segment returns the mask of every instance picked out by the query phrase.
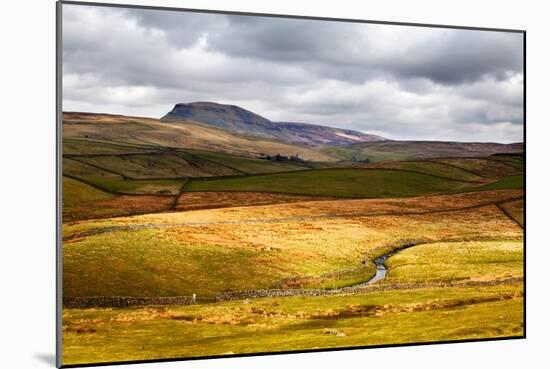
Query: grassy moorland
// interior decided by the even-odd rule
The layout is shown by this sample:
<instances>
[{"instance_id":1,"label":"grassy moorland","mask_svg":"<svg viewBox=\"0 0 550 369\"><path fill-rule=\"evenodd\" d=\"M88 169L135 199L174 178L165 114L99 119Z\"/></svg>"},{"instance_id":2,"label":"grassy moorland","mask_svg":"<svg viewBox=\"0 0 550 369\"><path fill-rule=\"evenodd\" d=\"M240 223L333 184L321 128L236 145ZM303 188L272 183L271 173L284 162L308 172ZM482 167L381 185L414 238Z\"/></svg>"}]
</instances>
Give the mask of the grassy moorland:
<instances>
[{"instance_id":1,"label":"grassy moorland","mask_svg":"<svg viewBox=\"0 0 550 369\"><path fill-rule=\"evenodd\" d=\"M268 298L200 305L123 308L63 309L64 363L71 364L104 361L132 360L244 353L322 348L517 336L523 336L523 291L521 281L513 284L499 282L522 275L522 229L495 205L482 205L491 201L507 203L521 195L521 190L499 190L401 199L314 201L275 205L165 213L72 223L64 227L64 292L66 296L162 296L185 295L212 296L221 291L265 288L316 287L332 288L363 282L373 275L375 266L369 261L401 244L416 241L420 243L388 259L388 279L380 284L392 286L413 282L496 282L488 286L402 289L333 296Z\"/></svg>"},{"instance_id":2,"label":"grassy moorland","mask_svg":"<svg viewBox=\"0 0 550 369\"><path fill-rule=\"evenodd\" d=\"M63 113L63 129L64 139L81 139L121 144L128 146L158 147L212 151L249 157L257 157L262 154L277 155L275 154L299 155L303 158L313 161L336 161L337 159L326 153L306 146L294 145L268 139L241 135L220 129L190 121L184 122L167 122L156 119L103 114L69 113Z\"/></svg>"},{"instance_id":3,"label":"grassy moorland","mask_svg":"<svg viewBox=\"0 0 550 369\"><path fill-rule=\"evenodd\" d=\"M173 198L164 196L146 195L137 196L113 194L98 189L80 181L67 177L63 177L63 221L67 224L68 222L91 218L108 218L112 217L161 211L169 209Z\"/></svg>"},{"instance_id":4,"label":"grassy moorland","mask_svg":"<svg viewBox=\"0 0 550 369\"><path fill-rule=\"evenodd\" d=\"M351 169L335 169L313 170L301 172L261 175L238 178L192 181L186 186L186 191L257 191L326 196L355 197L392 197L411 196L441 192L454 191L467 188L468 183L446 179L425 174L395 170L365 169L353 168Z\"/></svg>"},{"instance_id":5,"label":"grassy moorland","mask_svg":"<svg viewBox=\"0 0 550 369\"><path fill-rule=\"evenodd\" d=\"M388 260L387 265L390 271L383 283L451 282L470 280L496 280L523 276L523 241L509 241L478 241L433 243L416 246L402 251Z\"/></svg>"},{"instance_id":6,"label":"grassy moorland","mask_svg":"<svg viewBox=\"0 0 550 369\"><path fill-rule=\"evenodd\" d=\"M519 145L380 142L333 148L296 145L236 134L192 122L164 122L154 119L92 114L69 113L64 115L63 206L63 292L66 299L82 297L157 297L197 295L200 303L187 306L94 307L85 309L63 308L63 363L68 364L294 350L499 337L523 336L523 278L524 157L501 153L505 150L519 149ZM318 287L325 295L275 297L201 303L226 292L268 290L300 291ZM387 276L374 284L360 288L375 275L375 259L403 246L410 246L386 259ZM299 155L309 161L272 161L259 158L267 154ZM350 159L369 159L370 163Z\"/></svg>"},{"instance_id":7,"label":"grassy moorland","mask_svg":"<svg viewBox=\"0 0 550 369\"><path fill-rule=\"evenodd\" d=\"M192 157L185 153L175 152L158 152L160 153L144 154L112 155L106 155L90 157L85 157L78 159L84 162L116 173L120 173L129 178L139 179L156 178L193 177L203 177L215 175L235 175L241 173L233 169L194 157Z\"/></svg>"},{"instance_id":8,"label":"grassy moorland","mask_svg":"<svg viewBox=\"0 0 550 369\"><path fill-rule=\"evenodd\" d=\"M280 193L241 191L208 191L204 192L198 191L187 192L182 193L179 197L175 206L174 210L195 210L213 208L236 207L260 205L268 205L282 203L287 203L311 201L330 200L334 200L334 197L311 196L303 195L296 195Z\"/></svg>"},{"instance_id":9,"label":"grassy moorland","mask_svg":"<svg viewBox=\"0 0 550 369\"><path fill-rule=\"evenodd\" d=\"M64 194L63 203L63 207L67 210L72 210L76 208L80 208L87 202L93 203L92 202L109 200L113 199L115 195L99 190L91 186L85 184L77 180L66 177L63 177L63 190Z\"/></svg>"},{"instance_id":10,"label":"grassy moorland","mask_svg":"<svg viewBox=\"0 0 550 369\"><path fill-rule=\"evenodd\" d=\"M63 155L94 155L127 154L141 154L150 152L159 148L157 146L138 144L132 144L108 140L91 139L82 137L75 138L63 137Z\"/></svg>"},{"instance_id":11,"label":"grassy moorland","mask_svg":"<svg viewBox=\"0 0 550 369\"><path fill-rule=\"evenodd\" d=\"M505 158L495 159L492 156L487 158L441 158L431 159L433 161L458 167L485 178L498 179L503 177L522 174L523 170L522 159L512 160L506 160ZM517 164L520 164L519 168Z\"/></svg>"},{"instance_id":12,"label":"grassy moorland","mask_svg":"<svg viewBox=\"0 0 550 369\"><path fill-rule=\"evenodd\" d=\"M523 296L521 284L483 287L441 288L388 291L364 294L336 296L269 298L204 305L132 308L128 309L72 309L63 311L64 341L63 356L66 362L72 364L102 361L116 361L199 356L357 346L517 336L523 335Z\"/></svg>"},{"instance_id":13,"label":"grassy moorland","mask_svg":"<svg viewBox=\"0 0 550 369\"><path fill-rule=\"evenodd\" d=\"M249 223L253 222L262 223L273 221L297 221L310 219L344 217L357 218L364 216L401 215L407 217L411 215L436 214L447 211L460 210L468 210L495 204L502 204L522 198L523 192L520 188L510 190L503 190L468 192L453 194L404 198L376 199L346 199L343 207L341 198L336 201L317 201L293 202L277 206L254 206L213 209L205 211L152 213L134 217L116 217L109 219L93 219L85 221L66 223L63 228L63 234L67 237L75 238L81 232L100 232L103 228L122 227L133 227L145 224L149 226L165 227L171 225L184 225L199 226L209 222L214 222L218 224Z\"/></svg>"},{"instance_id":14,"label":"grassy moorland","mask_svg":"<svg viewBox=\"0 0 550 369\"><path fill-rule=\"evenodd\" d=\"M523 143L510 144L470 143L431 141L375 141L371 142L363 142L341 147L328 146L323 149L325 152L342 160L349 160L353 156L361 160L368 158L371 162L414 160L450 157L485 157L500 153L519 153L523 152Z\"/></svg>"},{"instance_id":15,"label":"grassy moorland","mask_svg":"<svg viewBox=\"0 0 550 369\"><path fill-rule=\"evenodd\" d=\"M292 162L279 162L262 159L239 156L209 151L188 149L186 152L202 159L237 170L240 174L245 173L251 174L256 173L270 173L303 170L309 169L309 167L306 163Z\"/></svg>"},{"instance_id":16,"label":"grassy moorland","mask_svg":"<svg viewBox=\"0 0 550 369\"><path fill-rule=\"evenodd\" d=\"M524 226L525 209L524 208L524 199L507 202L500 205L501 209L509 216L517 222L522 226Z\"/></svg>"},{"instance_id":17,"label":"grassy moorland","mask_svg":"<svg viewBox=\"0 0 550 369\"><path fill-rule=\"evenodd\" d=\"M107 178L83 178L88 183L114 193L136 195L152 194L159 195L176 195L184 182L181 180L159 179L143 181L135 180L119 180Z\"/></svg>"},{"instance_id":18,"label":"grassy moorland","mask_svg":"<svg viewBox=\"0 0 550 369\"><path fill-rule=\"evenodd\" d=\"M64 292L66 296L171 296L197 294L209 297L225 290L236 290L302 286L313 287L329 287L349 285L367 280L374 274L373 258L410 241L463 241L483 239L500 240L520 240L523 231L497 207L489 204L484 206L490 198L456 195L455 200L448 200L447 210L441 210L443 199L436 197L410 199L394 204L367 200L325 201L238 208L186 212L164 213L101 221L82 222L65 228L64 272L65 280ZM494 201L517 197L517 193L503 191L493 193ZM407 207L412 214L402 214ZM102 267L102 274L93 272ZM85 238L78 235L87 232ZM470 227L475 220L476 228Z\"/></svg>"},{"instance_id":19,"label":"grassy moorland","mask_svg":"<svg viewBox=\"0 0 550 369\"><path fill-rule=\"evenodd\" d=\"M510 176L502 178L496 181L479 187L478 189L483 190L505 189L512 188L523 188L524 184L524 175L516 175L514 176Z\"/></svg>"},{"instance_id":20,"label":"grassy moorland","mask_svg":"<svg viewBox=\"0 0 550 369\"><path fill-rule=\"evenodd\" d=\"M411 171L458 181L473 182L482 182L484 178L479 175L456 166L449 165L444 163L428 161L397 161L391 162L383 162L363 164L358 165L365 168L379 168L401 170ZM464 161L468 161L468 159L463 159Z\"/></svg>"},{"instance_id":21,"label":"grassy moorland","mask_svg":"<svg viewBox=\"0 0 550 369\"><path fill-rule=\"evenodd\" d=\"M115 194L144 195L144 194L155 195L176 195L183 184L183 179L151 179L143 180L129 179L125 178L121 175L105 169L101 169L91 165L78 161L70 159L64 159L63 165L64 175L87 184L98 189Z\"/></svg>"},{"instance_id":22,"label":"grassy moorland","mask_svg":"<svg viewBox=\"0 0 550 369\"><path fill-rule=\"evenodd\" d=\"M501 155L485 158L433 158L421 161L383 162L369 164L331 161L302 163L298 162L278 162L257 158L261 153L247 152L246 156L232 154L227 151L208 151L196 147L194 140L180 148L160 145L154 139L162 131L175 129L170 125L163 128L155 121L116 116L80 114L67 114L64 144L63 173L70 179L76 180L107 194L116 196L113 201L86 201L86 206L90 211L74 211L85 207L65 207L66 220L101 218L130 214L141 214L148 211L187 210L244 205L248 206L309 200L308 196L330 199L336 197L397 197L469 190L477 186L481 189L519 187L518 182L508 180L500 181L503 177L521 175L523 156ZM138 135L128 137L115 135L124 124L132 126L153 124L154 128L140 130L140 134L153 136L137 140ZM80 201L72 198L73 191L66 191L64 200L68 203ZM196 177L216 177L215 182L197 180ZM189 129L203 129L200 125L182 124ZM95 133L92 128L99 124L102 134ZM187 183L184 193L180 196L183 183ZM131 195L156 196L139 198Z\"/></svg>"}]
</instances>

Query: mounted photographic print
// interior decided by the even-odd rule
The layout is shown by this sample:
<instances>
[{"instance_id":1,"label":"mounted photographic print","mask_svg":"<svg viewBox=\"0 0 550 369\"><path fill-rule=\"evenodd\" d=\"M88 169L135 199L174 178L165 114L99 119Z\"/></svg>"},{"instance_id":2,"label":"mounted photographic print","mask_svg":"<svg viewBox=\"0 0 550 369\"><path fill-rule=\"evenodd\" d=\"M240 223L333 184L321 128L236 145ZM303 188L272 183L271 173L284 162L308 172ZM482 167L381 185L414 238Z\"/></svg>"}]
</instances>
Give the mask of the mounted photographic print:
<instances>
[{"instance_id":1,"label":"mounted photographic print","mask_svg":"<svg viewBox=\"0 0 550 369\"><path fill-rule=\"evenodd\" d=\"M58 366L156 361L517 338L525 338L524 269L525 208L524 31L443 26L73 2L58 2Z\"/></svg>"}]
</instances>

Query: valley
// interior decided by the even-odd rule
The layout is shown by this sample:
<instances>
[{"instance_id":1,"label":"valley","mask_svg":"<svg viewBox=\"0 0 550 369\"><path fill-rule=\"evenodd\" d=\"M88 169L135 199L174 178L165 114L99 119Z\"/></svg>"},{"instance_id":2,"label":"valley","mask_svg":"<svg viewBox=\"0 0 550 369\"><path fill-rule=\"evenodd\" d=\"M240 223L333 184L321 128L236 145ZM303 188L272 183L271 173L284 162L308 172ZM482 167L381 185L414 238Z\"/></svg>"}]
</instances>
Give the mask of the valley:
<instances>
[{"instance_id":1,"label":"valley","mask_svg":"<svg viewBox=\"0 0 550 369\"><path fill-rule=\"evenodd\" d=\"M193 120L190 112L183 118L157 119L71 112L63 114L63 297L67 303L63 311L63 358L66 365L105 361L125 361L286 351L523 336L524 332L523 312L524 218L524 144L496 144L386 140L364 134L364 142L340 142L332 129L307 128L307 138L296 139L296 126L269 136ZM71 301L138 297L144 303L125 307L100 304L74 308ZM375 259L405 245L409 246L385 260L386 277L365 287L376 271ZM191 304L148 304L149 300L187 296ZM238 296L247 292L251 297L223 300L223 296ZM275 123L255 118L263 128ZM243 119L227 119L242 128Z\"/></svg>"}]
</instances>

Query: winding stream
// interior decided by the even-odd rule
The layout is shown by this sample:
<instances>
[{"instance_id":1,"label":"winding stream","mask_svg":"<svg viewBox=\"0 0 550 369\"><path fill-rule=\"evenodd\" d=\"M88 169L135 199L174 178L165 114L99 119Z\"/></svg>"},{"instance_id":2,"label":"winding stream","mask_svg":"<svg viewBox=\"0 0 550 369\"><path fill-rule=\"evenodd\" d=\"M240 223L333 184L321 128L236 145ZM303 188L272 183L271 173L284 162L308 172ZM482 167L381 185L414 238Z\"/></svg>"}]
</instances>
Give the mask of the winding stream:
<instances>
[{"instance_id":1,"label":"winding stream","mask_svg":"<svg viewBox=\"0 0 550 369\"><path fill-rule=\"evenodd\" d=\"M389 252L374 259L374 262L376 266L376 273L372 278L365 282L355 285L357 287L366 286L377 282L385 278L387 273L387 268L385 264L387 259L392 256L410 247L416 246L416 243L411 243L399 247Z\"/></svg>"}]
</instances>

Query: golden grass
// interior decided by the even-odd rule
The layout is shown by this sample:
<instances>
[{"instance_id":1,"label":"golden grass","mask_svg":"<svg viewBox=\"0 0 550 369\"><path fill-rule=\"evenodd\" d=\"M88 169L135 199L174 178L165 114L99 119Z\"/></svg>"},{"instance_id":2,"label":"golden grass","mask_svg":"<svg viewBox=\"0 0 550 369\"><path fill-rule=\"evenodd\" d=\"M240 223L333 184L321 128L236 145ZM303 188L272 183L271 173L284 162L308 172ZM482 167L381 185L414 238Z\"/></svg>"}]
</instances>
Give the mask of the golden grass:
<instances>
[{"instance_id":1,"label":"golden grass","mask_svg":"<svg viewBox=\"0 0 550 369\"><path fill-rule=\"evenodd\" d=\"M184 192L179 198L175 210L179 211L186 210L194 210L218 208L229 207L235 207L255 205L266 205L284 203L327 200L332 200L335 198L327 197L319 197L272 193L256 192L244 192L232 191L230 192Z\"/></svg>"},{"instance_id":2,"label":"golden grass","mask_svg":"<svg viewBox=\"0 0 550 369\"><path fill-rule=\"evenodd\" d=\"M507 207L523 195L523 190L496 190L489 191L399 199L328 200L164 213L74 222L63 224L64 237L76 236L63 244L64 296L157 296L186 295L211 296L221 291L281 287L336 287L365 281L374 273L373 258L408 242L434 242L407 249L389 259L388 279L379 283L474 281L495 281L523 275L523 229L492 202ZM63 309L63 359L66 364L296 350L499 337L523 336L523 286L518 283L486 286L377 291L363 294L305 297L268 298L201 305L130 308L124 309ZM232 204L222 195L217 204ZM255 201L266 199L260 195Z\"/></svg>"},{"instance_id":3,"label":"golden grass","mask_svg":"<svg viewBox=\"0 0 550 369\"><path fill-rule=\"evenodd\" d=\"M493 159L473 158L439 158L437 159L433 159L433 161L450 164L464 169L477 174L477 175L488 178L500 178L506 176L516 175L522 172L521 168L516 168L501 161Z\"/></svg>"},{"instance_id":4,"label":"golden grass","mask_svg":"<svg viewBox=\"0 0 550 369\"><path fill-rule=\"evenodd\" d=\"M407 213L427 213L447 210L451 211L469 207L474 207L493 202L499 202L523 196L523 190L517 189L515 190L497 190L472 192L449 195L424 196L408 198L374 199L346 199L314 201L246 207L237 207L218 209L199 210L183 212L170 212L159 214L149 214L138 216L116 218L106 221L89 221L67 226L64 231L68 235L74 232L106 226L115 226L137 224L176 224L210 222L238 222L258 220L280 220L288 217L290 221L300 217L360 216L379 215L407 215Z\"/></svg>"},{"instance_id":5,"label":"golden grass","mask_svg":"<svg viewBox=\"0 0 550 369\"><path fill-rule=\"evenodd\" d=\"M523 241L477 241L446 243L436 243L421 245L405 250L391 257L386 263L389 269L387 276L383 282L388 284L397 283L470 281L479 281L500 280L523 276Z\"/></svg>"},{"instance_id":6,"label":"golden grass","mask_svg":"<svg viewBox=\"0 0 550 369\"><path fill-rule=\"evenodd\" d=\"M516 221L523 226L524 226L524 203L523 199L519 199L521 200L517 200L508 202L502 204L501 207L508 215Z\"/></svg>"},{"instance_id":7,"label":"golden grass","mask_svg":"<svg viewBox=\"0 0 550 369\"><path fill-rule=\"evenodd\" d=\"M523 230L495 205L433 213L420 212L441 208L446 202L450 208L482 203L488 200L478 194L462 194L455 197L429 197L413 199L404 203L417 212L403 215L396 203L385 204L371 200L323 201L147 215L113 219L103 222L98 220L67 225L66 235L82 230L114 226L143 227L138 229L110 229L105 233L81 237L64 247L65 292L67 296L121 295L138 296L189 295L193 292L205 297L227 289L256 289L276 287L334 287L361 282L370 278L375 270L370 260L404 243L417 242L488 240L522 240ZM518 193L511 191L490 191L494 199L501 199ZM339 210L349 215L332 217ZM328 217L310 217L315 214L324 214ZM95 273L99 267L103 272Z\"/></svg>"},{"instance_id":8,"label":"golden grass","mask_svg":"<svg viewBox=\"0 0 550 369\"><path fill-rule=\"evenodd\" d=\"M173 123L161 121L157 119L97 114L63 113L63 124L64 138L81 139L85 138L122 143L168 147L187 148L222 152L239 155L257 157L263 154L277 155L275 154L293 155L298 154L303 158L314 161L335 161L332 156L310 148L258 138L252 138L230 133L224 130L190 121Z\"/></svg>"},{"instance_id":9,"label":"golden grass","mask_svg":"<svg viewBox=\"0 0 550 369\"><path fill-rule=\"evenodd\" d=\"M202 305L133 308L129 309L63 309L63 359L65 364L178 357L194 357L198 356L359 346L403 343L519 336L523 336L523 292L520 284L482 287L422 289L395 291L381 291L374 293L338 296L270 298Z\"/></svg>"},{"instance_id":10,"label":"golden grass","mask_svg":"<svg viewBox=\"0 0 550 369\"><path fill-rule=\"evenodd\" d=\"M76 221L87 219L109 218L115 216L124 216L149 212L160 211L169 209L172 199L171 197L149 195L135 196L110 194L71 178L63 177L63 220L65 225L69 224Z\"/></svg>"}]
</instances>

